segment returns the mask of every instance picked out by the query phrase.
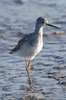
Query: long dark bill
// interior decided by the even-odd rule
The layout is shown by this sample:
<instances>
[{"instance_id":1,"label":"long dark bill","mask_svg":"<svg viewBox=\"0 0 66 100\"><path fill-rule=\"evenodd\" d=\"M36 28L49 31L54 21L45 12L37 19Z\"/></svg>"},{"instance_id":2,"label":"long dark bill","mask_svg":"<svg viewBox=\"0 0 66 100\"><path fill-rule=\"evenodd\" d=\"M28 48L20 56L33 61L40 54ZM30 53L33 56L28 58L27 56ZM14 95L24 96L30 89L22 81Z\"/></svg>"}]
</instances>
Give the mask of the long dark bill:
<instances>
[{"instance_id":1,"label":"long dark bill","mask_svg":"<svg viewBox=\"0 0 66 100\"><path fill-rule=\"evenodd\" d=\"M45 24L47 25L55 28L60 29L59 27L49 24Z\"/></svg>"}]
</instances>

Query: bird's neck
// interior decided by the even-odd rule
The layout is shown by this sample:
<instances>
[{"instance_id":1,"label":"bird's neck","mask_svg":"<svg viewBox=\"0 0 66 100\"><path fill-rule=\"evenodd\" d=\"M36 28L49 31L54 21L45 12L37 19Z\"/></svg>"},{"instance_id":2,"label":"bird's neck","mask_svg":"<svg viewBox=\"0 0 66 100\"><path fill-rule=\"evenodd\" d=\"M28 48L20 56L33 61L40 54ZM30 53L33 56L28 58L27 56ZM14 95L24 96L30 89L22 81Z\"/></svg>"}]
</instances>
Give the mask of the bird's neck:
<instances>
[{"instance_id":1,"label":"bird's neck","mask_svg":"<svg viewBox=\"0 0 66 100\"><path fill-rule=\"evenodd\" d=\"M38 33L39 36L43 37L43 26L41 27L35 27L35 33Z\"/></svg>"}]
</instances>

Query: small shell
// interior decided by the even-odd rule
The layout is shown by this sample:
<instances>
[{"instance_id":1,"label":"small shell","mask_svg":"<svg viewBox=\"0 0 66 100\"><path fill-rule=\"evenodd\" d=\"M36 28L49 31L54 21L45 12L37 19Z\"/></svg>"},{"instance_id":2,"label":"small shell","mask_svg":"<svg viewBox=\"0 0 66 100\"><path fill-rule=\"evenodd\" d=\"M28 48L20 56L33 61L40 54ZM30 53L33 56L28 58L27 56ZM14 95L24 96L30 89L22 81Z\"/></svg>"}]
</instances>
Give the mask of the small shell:
<instances>
[{"instance_id":1,"label":"small shell","mask_svg":"<svg viewBox=\"0 0 66 100\"><path fill-rule=\"evenodd\" d=\"M55 31L57 32L53 32L52 34L57 35L63 35L65 33L61 31Z\"/></svg>"}]
</instances>

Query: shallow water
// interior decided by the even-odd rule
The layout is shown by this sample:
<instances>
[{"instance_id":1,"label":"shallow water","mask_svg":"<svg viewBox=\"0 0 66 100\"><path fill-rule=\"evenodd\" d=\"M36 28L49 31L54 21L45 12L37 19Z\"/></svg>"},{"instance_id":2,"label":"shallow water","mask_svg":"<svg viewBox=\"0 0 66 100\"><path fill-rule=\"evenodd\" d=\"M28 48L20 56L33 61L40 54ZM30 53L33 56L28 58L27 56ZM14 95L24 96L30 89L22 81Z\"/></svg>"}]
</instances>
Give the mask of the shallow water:
<instances>
[{"instance_id":1,"label":"shallow water","mask_svg":"<svg viewBox=\"0 0 66 100\"><path fill-rule=\"evenodd\" d=\"M0 100L66 100L66 28L66 1L64 0L22 0L0 0ZM52 28L46 27L45 26L44 37L44 45L43 49L39 55L32 61L31 66L31 77L32 83L31 85L29 84L27 75L25 69L25 63L23 59L16 55L10 55L9 52L17 43L19 39L24 35L22 34L27 34L33 31L34 29L35 21L38 16L43 16L48 18L49 22L61 27L61 30L56 30ZM51 34L55 32L59 31L59 34ZM65 34L60 34L61 32L61 31ZM64 29L64 33L63 31Z\"/></svg>"}]
</instances>

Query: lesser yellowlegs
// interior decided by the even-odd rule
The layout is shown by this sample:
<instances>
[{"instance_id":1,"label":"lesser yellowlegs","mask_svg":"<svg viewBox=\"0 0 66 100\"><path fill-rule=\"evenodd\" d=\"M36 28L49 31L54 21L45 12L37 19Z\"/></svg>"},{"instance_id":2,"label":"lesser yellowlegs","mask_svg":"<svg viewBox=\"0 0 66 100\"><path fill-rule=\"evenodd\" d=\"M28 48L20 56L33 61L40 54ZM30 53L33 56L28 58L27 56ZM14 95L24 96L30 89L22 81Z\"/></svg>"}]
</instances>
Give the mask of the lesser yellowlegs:
<instances>
[{"instance_id":1,"label":"lesser yellowlegs","mask_svg":"<svg viewBox=\"0 0 66 100\"><path fill-rule=\"evenodd\" d=\"M10 53L12 54L16 52L16 53L20 55L20 56L25 58L26 66L26 70L28 75L29 81L30 79L30 73L29 75L30 71L30 64L31 60L33 60L36 55L42 50L43 44L43 29L44 25L46 25L60 29L59 28L59 27L52 25L48 23L47 19L40 17L36 20L36 22L35 29L33 33L26 35L21 39L15 47L15 48L12 49Z\"/></svg>"}]
</instances>

